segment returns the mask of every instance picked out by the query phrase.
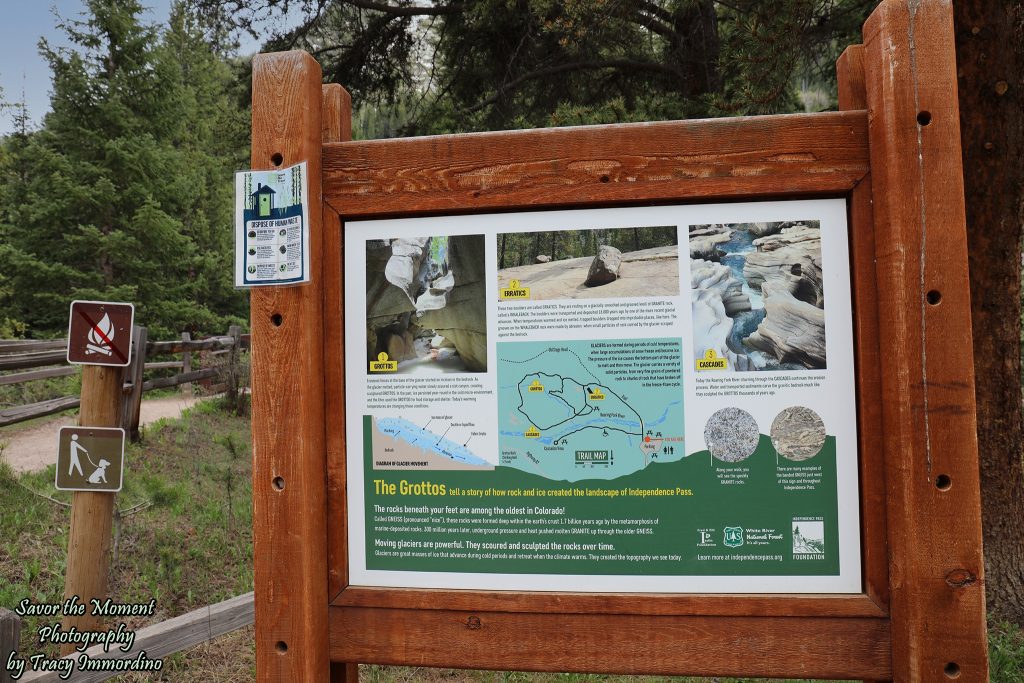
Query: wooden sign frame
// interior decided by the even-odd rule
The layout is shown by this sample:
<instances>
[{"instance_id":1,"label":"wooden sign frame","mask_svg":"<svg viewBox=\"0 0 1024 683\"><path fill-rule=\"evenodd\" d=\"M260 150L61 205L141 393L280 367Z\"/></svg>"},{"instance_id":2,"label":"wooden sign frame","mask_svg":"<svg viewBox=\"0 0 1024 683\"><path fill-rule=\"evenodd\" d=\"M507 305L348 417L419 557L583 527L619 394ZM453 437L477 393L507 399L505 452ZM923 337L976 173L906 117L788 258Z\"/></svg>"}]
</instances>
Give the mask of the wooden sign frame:
<instances>
[{"instance_id":1,"label":"wooden sign frame","mask_svg":"<svg viewBox=\"0 0 1024 683\"><path fill-rule=\"evenodd\" d=\"M949 1L884 1L864 27L864 44L848 48L838 63L840 112L350 142L350 98L339 85L321 86L320 66L304 52L258 55L253 62L253 168L262 169L309 162L312 284L252 291L256 635L259 681L356 680L356 662L549 671L916 680L988 680L970 310L952 13ZM857 381L863 592L855 595L651 595L398 589L349 586L347 577L342 255L345 220L544 209L839 196L848 199Z\"/></svg>"}]
</instances>

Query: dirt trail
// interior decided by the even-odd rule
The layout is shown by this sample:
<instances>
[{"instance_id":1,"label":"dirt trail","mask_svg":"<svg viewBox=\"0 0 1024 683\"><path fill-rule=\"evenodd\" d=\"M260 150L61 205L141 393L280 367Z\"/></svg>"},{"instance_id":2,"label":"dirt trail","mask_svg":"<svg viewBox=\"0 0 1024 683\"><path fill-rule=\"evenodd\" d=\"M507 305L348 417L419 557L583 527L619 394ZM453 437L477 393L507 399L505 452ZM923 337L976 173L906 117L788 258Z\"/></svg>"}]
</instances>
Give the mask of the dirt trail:
<instances>
[{"instance_id":1,"label":"dirt trail","mask_svg":"<svg viewBox=\"0 0 1024 683\"><path fill-rule=\"evenodd\" d=\"M31 471L43 469L55 461L56 456L57 436L60 426L75 425L78 417L72 414L65 414L22 429L0 432L0 445L4 445L2 452L3 456L12 466L15 472ZM141 404L140 427L162 418L178 418L183 410L197 403L201 399L179 396L172 396L145 400Z\"/></svg>"}]
</instances>

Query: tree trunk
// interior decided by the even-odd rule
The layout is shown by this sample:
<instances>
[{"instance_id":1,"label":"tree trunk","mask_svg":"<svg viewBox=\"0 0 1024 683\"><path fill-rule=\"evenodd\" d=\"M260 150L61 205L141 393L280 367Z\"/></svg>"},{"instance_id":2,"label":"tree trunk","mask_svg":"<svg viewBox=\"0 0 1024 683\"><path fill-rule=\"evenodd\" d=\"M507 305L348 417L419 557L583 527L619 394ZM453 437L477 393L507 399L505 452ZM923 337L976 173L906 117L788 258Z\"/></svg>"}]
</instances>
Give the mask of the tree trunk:
<instances>
[{"instance_id":1,"label":"tree trunk","mask_svg":"<svg viewBox=\"0 0 1024 683\"><path fill-rule=\"evenodd\" d=\"M1024 183L1024 120L1021 116L1024 63L1024 8L1020 2L997 3L986 0L960 0L954 3L961 131L962 135L977 392L978 430L987 599L989 613L1024 626L1024 479L1021 377L1021 281L1022 187Z\"/></svg>"}]
</instances>

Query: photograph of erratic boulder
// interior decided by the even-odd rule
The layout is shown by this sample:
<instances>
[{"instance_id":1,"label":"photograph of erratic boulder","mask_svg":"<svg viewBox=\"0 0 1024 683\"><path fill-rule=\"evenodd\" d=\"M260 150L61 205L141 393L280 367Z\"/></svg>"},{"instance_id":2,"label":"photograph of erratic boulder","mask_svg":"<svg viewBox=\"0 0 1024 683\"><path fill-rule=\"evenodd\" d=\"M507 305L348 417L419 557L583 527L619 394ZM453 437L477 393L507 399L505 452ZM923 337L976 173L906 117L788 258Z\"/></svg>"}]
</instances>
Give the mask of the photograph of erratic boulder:
<instances>
[{"instance_id":1,"label":"photograph of erratic boulder","mask_svg":"<svg viewBox=\"0 0 1024 683\"><path fill-rule=\"evenodd\" d=\"M367 361L377 360L382 352L398 363L397 374L430 374L460 372L487 372L485 256L484 235L456 235L374 240L366 243Z\"/></svg>"},{"instance_id":2,"label":"photograph of erratic boulder","mask_svg":"<svg viewBox=\"0 0 1024 683\"><path fill-rule=\"evenodd\" d=\"M504 233L498 235L498 282L499 292L515 279L521 288L529 288L529 300L633 297L676 296L680 295L678 267L678 230L676 226L636 227L522 233Z\"/></svg>"},{"instance_id":3,"label":"photograph of erratic boulder","mask_svg":"<svg viewBox=\"0 0 1024 683\"><path fill-rule=\"evenodd\" d=\"M689 230L694 346L695 357L703 358L710 349L728 362L727 369L733 371L755 371L824 369L826 364L824 300L819 220L722 224L692 225Z\"/></svg>"}]
</instances>

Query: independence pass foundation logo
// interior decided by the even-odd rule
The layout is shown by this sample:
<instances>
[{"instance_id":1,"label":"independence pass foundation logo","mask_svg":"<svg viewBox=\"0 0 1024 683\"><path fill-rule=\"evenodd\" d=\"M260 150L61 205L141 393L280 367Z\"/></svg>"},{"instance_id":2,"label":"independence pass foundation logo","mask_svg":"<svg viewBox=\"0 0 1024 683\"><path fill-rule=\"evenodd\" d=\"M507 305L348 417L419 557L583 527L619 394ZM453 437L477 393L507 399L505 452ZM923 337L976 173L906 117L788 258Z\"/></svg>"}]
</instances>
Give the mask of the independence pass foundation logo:
<instances>
[{"instance_id":1,"label":"independence pass foundation logo","mask_svg":"<svg viewBox=\"0 0 1024 683\"><path fill-rule=\"evenodd\" d=\"M793 559L798 560L825 560L825 542L824 521L820 518L794 518L792 522L793 536Z\"/></svg>"}]
</instances>

